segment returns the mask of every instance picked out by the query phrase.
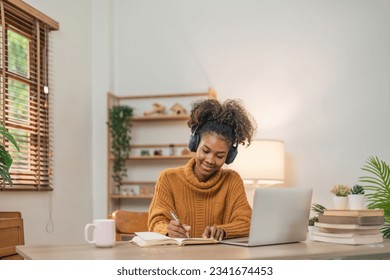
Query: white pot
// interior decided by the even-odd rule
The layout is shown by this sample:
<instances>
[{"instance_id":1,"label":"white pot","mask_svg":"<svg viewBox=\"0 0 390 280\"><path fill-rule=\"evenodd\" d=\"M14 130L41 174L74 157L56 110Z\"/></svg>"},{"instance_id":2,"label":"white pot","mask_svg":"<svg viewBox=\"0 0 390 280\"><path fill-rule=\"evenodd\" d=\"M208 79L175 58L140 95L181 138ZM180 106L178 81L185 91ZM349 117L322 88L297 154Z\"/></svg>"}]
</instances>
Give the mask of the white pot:
<instances>
[{"instance_id":1,"label":"white pot","mask_svg":"<svg viewBox=\"0 0 390 280\"><path fill-rule=\"evenodd\" d=\"M307 238L310 240L312 240L312 232L319 231L318 227L314 226L308 226L308 233Z\"/></svg>"},{"instance_id":2,"label":"white pot","mask_svg":"<svg viewBox=\"0 0 390 280\"><path fill-rule=\"evenodd\" d=\"M333 203L334 209L344 210L348 208L348 197L334 196L333 197Z\"/></svg>"},{"instance_id":3,"label":"white pot","mask_svg":"<svg viewBox=\"0 0 390 280\"><path fill-rule=\"evenodd\" d=\"M348 197L349 209L354 210L366 209L365 208L365 195L361 194L349 194Z\"/></svg>"}]
</instances>

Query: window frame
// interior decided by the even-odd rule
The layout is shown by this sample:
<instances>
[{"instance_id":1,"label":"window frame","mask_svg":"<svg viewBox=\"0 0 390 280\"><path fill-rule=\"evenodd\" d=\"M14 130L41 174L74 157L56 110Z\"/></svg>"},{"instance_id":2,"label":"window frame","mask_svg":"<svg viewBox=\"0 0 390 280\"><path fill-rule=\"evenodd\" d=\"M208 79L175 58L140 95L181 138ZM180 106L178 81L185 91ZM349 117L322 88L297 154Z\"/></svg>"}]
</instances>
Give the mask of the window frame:
<instances>
[{"instance_id":1,"label":"window frame","mask_svg":"<svg viewBox=\"0 0 390 280\"><path fill-rule=\"evenodd\" d=\"M51 176L53 172L51 164L52 160L52 146L50 132L50 103L48 90L49 86L49 32L59 29L59 23L20 0L0 0L0 114L0 123L12 133L21 149L19 153L5 138L0 140L13 157L14 161L10 169L10 174L13 181L13 186L8 185L5 181L0 181L0 191L14 191L18 190L47 191L53 190ZM23 39L20 45L16 45L26 52L26 74L11 69L12 65L11 60L18 60L17 56L12 56L11 41L9 37L13 34L17 38ZM25 96L21 95L24 85L27 89Z\"/></svg>"}]
</instances>

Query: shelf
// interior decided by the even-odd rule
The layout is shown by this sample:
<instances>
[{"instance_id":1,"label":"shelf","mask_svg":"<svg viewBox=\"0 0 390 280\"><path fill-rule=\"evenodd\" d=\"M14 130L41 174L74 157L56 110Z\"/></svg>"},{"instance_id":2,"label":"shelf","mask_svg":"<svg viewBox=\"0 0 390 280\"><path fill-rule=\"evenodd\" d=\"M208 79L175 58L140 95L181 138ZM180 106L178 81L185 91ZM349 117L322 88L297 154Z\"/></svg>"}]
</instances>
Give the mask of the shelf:
<instances>
[{"instance_id":1,"label":"shelf","mask_svg":"<svg viewBox=\"0 0 390 280\"><path fill-rule=\"evenodd\" d=\"M130 195L125 195L113 194L109 196L111 197L109 198L114 199L150 199L154 196L146 196L140 195L136 196Z\"/></svg>"},{"instance_id":2,"label":"shelf","mask_svg":"<svg viewBox=\"0 0 390 280\"><path fill-rule=\"evenodd\" d=\"M189 119L189 115L157 115L155 116L134 116L132 119L133 122L138 122L157 121L185 121Z\"/></svg>"},{"instance_id":3,"label":"shelf","mask_svg":"<svg viewBox=\"0 0 390 280\"><path fill-rule=\"evenodd\" d=\"M180 147L188 147L188 144L175 144L171 143L173 144L135 144L130 146L131 149L148 148L166 148L175 147L173 148Z\"/></svg>"},{"instance_id":4,"label":"shelf","mask_svg":"<svg viewBox=\"0 0 390 280\"><path fill-rule=\"evenodd\" d=\"M192 97L203 97L216 98L217 93L216 93L214 89L210 88L209 88L208 92L204 92L184 93L174 93L162 94L142 95L116 95L111 92L108 92L108 95L115 98L120 100L143 99L150 99L167 98L171 98Z\"/></svg>"},{"instance_id":5,"label":"shelf","mask_svg":"<svg viewBox=\"0 0 390 280\"><path fill-rule=\"evenodd\" d=\"M159 156L132 156L127 159L128 160L179 160L190 159L194 157L194 154L189 154L191 155L179 156L163 156L165 155ZM110 160L114 160L114 156L110 156Z\"/></svg>"},{"instance_id":6,"label":"shelf","mask_svg":"<svg viewBox=\"0 0 390 280\"><path fill-rule=\"evenodd\" d=\"M167 156L161 155L163 156L132 156L127 159L130 160L177 160L190 159L195 155L177 156Z\"/></svg>"},{"instance_id":7,"label":"shelf","mask_svg":"<svg viewBox=\"0 0 390 280\"><path fill-rule=\"evenodd\" d=\"M134 136L134 142L130 142L130 155L126 160L126 166L128 170L133 169L135 172L129 172L129 179L122 181L120 186L117 186L112 177L113 171L114 157L111 151L111 135L107 129L107 215L110 216L114 210L131 208L133 203L137 206L142 205L148 206L153 195L159 170L174 165L178 165L194 157L195 153L188 152L188 142L174 143L176 141L187 138L188 130L185 124L190 119L191 103L202 98L217 99L217 93L210 87L206 92L149 94L143 95L116 95L111 92L107 92L107 125L108 123L110 110L113 106L122 105L132 106L136 113L132 118L133 125L131 132ZM166 107L172 103L173 105L169 111L162 110L144 111L147 108L154 108L156 102ZM184 110L173 110L174 106L178 104L182 106ZM142 175L136 172L138 169L142 169ZM166 131L164 128L172 129L172 133ZM162 133L165 133L162 138L158 136ZM156 135L156 131L160 134ZM122 204L123 201L127 202Z\"/></svg>"},{"instance_id":8,"label":"shelf","mask_svg":"<svg viewBox=\"0 0 390 280\"><path fill-rule=\"evenodd\" d=\"M122 182L121 186L128 185L155 185L156 182L154 181L122 181Z\"/></svg>"}]
</instances>

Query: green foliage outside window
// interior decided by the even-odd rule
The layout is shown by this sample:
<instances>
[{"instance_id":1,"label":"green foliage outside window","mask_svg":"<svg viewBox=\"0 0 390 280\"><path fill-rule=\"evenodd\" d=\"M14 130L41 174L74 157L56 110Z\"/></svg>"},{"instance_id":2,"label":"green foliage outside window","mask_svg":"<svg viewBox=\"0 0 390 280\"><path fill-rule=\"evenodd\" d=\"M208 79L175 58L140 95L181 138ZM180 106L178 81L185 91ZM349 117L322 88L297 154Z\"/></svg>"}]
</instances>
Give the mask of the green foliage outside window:
<instances>
[{"instance_id":1,"label":"green foliage outside window","mask_svg":"<svg viewBox=\"0 0 390 280\"><path fill-rule=\"evenodd\" d=\"M8 61L8 69L9 71L24 77L29 77L29 62L28 64L29 58L29 40L25 37L11 30L7 30L8 42L8 53L9 57L7 63Z\"/></svg>"}]
</instances>

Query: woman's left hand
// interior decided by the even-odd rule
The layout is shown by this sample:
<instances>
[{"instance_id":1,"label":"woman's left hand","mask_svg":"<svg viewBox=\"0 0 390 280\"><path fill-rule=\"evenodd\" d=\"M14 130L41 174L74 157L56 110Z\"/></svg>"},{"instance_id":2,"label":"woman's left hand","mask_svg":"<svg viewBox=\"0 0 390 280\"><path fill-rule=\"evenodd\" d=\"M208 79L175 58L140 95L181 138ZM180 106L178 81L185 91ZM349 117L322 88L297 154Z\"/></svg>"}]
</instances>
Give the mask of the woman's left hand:
<instances>
[{"instance_id":1,"label":"woman's left hand","mask_svg":"<svg viewBox=\"0 0 390 280\"><path fill-rule=\"evenodd\" d=\"M224 230L215 226L207 226L204 231L202 235L203 238L212 238L216 240L221 241L225 236L226 235Z\"/></svg>"}]
</instances>

